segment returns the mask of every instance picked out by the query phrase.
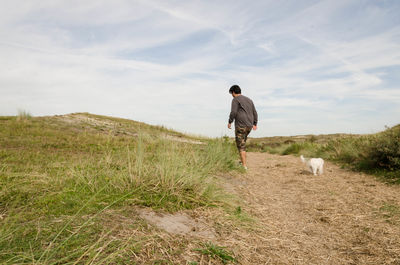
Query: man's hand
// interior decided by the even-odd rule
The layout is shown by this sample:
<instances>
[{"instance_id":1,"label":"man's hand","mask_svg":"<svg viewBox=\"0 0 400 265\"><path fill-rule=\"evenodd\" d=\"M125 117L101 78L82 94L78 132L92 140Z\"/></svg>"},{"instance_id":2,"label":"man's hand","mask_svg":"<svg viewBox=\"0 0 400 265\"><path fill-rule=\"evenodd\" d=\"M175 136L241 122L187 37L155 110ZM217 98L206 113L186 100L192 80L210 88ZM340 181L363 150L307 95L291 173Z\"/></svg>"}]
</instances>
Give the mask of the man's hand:
<instances>
[{"instance_id":1,"label":"man's hand","mask_svg":"<svg viewBox=\"0 0 400 265\"><path fill-rule=\"evenodd\" d=\"M231 129L231 123L228 123L228 128Z\"/></svg>"},{"instance_id":2,"label":"man's hand","mask_svg":"<svg viewBox=\"0 0 400 265\"><path fill-rule=\"evenodd\" d=\"M257 125L253 125L253 130L257 130Z\"/></svg>"}]
</instances>

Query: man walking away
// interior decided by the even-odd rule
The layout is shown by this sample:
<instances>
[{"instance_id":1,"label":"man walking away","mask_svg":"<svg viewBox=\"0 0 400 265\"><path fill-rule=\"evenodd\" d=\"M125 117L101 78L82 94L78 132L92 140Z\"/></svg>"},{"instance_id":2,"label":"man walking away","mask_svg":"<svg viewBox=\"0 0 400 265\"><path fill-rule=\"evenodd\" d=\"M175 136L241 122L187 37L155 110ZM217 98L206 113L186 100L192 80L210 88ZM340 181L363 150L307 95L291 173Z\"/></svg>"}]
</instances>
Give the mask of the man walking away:
<instances>
[{"instance_id":1,"label":"man walking away","mask_svg":"<svg viewBox=\"0 0 400 265\"><path fill-rule=\"evenodd\" d=\"M258 115L252 100L245 96L241 95L241 89L238 85L234 85L229 89L229 93L233 95L231 110L228 123L228 128L231 129L231 125L234 120L235 122L235 135L236 143L239 153L242 164L245 169L247 169L245 144L246 146L247 137L253 128L253 130L257 130Z\"/></svg>"}]
</instances>

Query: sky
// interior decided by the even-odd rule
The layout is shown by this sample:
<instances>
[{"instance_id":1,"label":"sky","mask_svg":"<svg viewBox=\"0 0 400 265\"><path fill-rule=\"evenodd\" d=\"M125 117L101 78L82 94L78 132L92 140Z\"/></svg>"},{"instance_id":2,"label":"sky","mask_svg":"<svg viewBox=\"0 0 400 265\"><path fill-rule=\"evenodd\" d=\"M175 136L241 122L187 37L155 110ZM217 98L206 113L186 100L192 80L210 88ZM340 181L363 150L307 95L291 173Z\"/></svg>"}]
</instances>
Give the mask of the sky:
<instances>
[{"instance_id":1,"label":"sky","mask_svg":"<svg viewBox=\"0 0 400 265\"><path fill-rule=\"evenodd\" d=\"M233 136L234 132L227 127L232 98L228 92L231 85L238 84L242 89L242 94L253 99L259 118L258 129L249 136L258 137L311 134L346 133L375 133L400 123L400 0L280 0L226 1L216 0L94 0L76 1L42 0L38 1L0 0L0 115L17 115L22 109L34 116L56 115L83 112L125 118L170 128L185 133L212 137Z\"/></svg>"}]
</instances>

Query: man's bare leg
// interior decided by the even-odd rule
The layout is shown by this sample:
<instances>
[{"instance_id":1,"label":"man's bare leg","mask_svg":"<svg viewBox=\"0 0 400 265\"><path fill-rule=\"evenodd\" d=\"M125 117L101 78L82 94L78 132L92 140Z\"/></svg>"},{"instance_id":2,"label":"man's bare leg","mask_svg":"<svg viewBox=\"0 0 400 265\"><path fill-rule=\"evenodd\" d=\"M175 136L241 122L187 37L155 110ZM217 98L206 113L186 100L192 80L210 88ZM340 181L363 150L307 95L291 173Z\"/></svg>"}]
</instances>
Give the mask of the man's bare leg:
<instances>
[{"instance_id":1,"label":"man's bare leg","mask_svg":"<svg viewBox=\"0 0 400 265\"><path fill-rule=\"evenodd\" d=\"M243 167L247 168L246 157L246 151L240 151L240 157Z\"/></svg>"}]
</instances>

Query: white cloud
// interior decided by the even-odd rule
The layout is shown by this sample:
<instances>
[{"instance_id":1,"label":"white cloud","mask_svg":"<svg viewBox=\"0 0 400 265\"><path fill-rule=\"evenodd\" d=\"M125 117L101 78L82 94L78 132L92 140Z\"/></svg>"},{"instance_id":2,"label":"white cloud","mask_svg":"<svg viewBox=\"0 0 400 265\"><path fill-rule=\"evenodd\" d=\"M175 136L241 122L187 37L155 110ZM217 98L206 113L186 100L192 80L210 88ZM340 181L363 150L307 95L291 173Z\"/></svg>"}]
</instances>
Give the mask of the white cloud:
<instances>
[{"instance_id":1,"label":"white cloud","mask_svg":"<svg viewBox=\"0 0 400 265\"><path fill-rule=\"evenodd\" d=\"M237 83L243 88L243 93L251 97L259 108L260 128L254 135L290 134L345 131L349 127L358 132L364 128L380 128L382 122L395 123L394 116L399 117L400 91L396 75L400 70L400 27L395 23L394 10L400 11L399 5L380 7L375 3L362 3L358 1L295 1L288 3L273 1L237 1L233 3L205 1L119 1L41 1L27 2L23 1L5 2L0 13L0 78L0 114L14 114L18 108L24 108L36 115L47 115L81 111L125 117L155 124L161 124L187 132L219 136L231 133L226 127L231 98L227 92L230 85ZM373 111L385 118L365 121ZM379 21L369 32L366 28L372 20ZM350 10L365 10L349 18ZM370 107L364 108L362 101L367 101ZM395 68L391 72L385 71L386 67ZM324 120L319 125L316 118ZM311 120L312 113L319 113ZM377 127L366 125L376 123Z\"/></svg>"}]
</instances>

